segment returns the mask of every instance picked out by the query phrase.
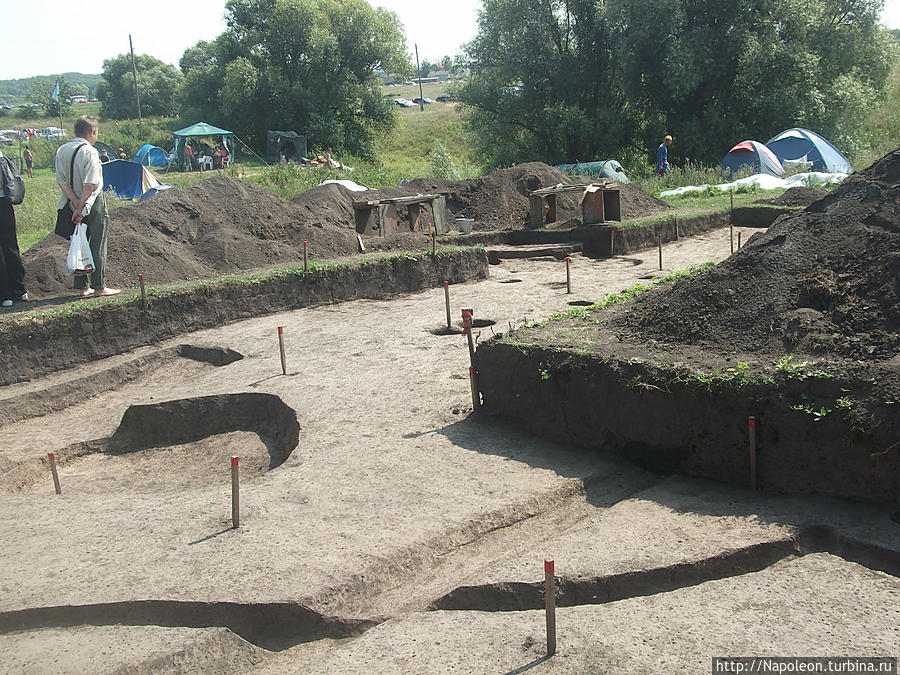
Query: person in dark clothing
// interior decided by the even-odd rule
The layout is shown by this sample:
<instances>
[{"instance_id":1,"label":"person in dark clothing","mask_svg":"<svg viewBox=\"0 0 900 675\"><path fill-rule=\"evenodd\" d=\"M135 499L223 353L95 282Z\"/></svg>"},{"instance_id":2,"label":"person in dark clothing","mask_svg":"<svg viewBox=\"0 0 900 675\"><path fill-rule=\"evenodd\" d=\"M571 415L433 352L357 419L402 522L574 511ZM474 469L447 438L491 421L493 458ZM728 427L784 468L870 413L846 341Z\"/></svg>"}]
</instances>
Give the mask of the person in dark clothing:
<instances>
[{"instance_id":1,"label":"person in dark clothing","mask_svg":"<svg viewBox=\"0 0 900 675\"><path fill-rule=\"evenodd\" d=\"M25 272L21 257L17 239L15 211L12 202L5 194L2 182L0 180L0 306L9 307L13 305L13 301L28 301L28 295L24 284Z\"/></svg>"}]
</instances>

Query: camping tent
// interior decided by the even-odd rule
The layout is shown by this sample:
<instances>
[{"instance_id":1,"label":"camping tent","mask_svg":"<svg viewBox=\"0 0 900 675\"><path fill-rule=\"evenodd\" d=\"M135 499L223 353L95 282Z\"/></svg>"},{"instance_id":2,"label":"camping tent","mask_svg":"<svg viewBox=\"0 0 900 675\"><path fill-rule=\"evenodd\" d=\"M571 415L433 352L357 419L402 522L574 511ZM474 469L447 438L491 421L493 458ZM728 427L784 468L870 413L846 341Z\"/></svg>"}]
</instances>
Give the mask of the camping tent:
<instances>
[{"instance_id":1,"label":"camping tent","mask_svg":"<svg viewBox=\"0 0 900 675\"><path fill-rule=\"evenodd\" d=\"M172 132L174 139L175 155L174 162L180 168L184 169L184 152L185 140L188 138L200 138L211 137L216 140L220 140L226 147L233 161L235 155L234 140L234 135L232 132L215 127L204 122L199 122L186 128Z\"/></svg>"},{"instance_id":2,"label":"camping tent","mask_svg":"<svg viewBox=\"0 0 900 675\"><path fill-rule=\"evenodd\" d=\"M793 128L782 132L771 139L766 145L782 162L798 160L812 162L811 170L820 172L833 173L850 173L853 169L846 157L831 144L828 140L809 130L800 128Z\"/></svg>"},{"instance_id":3,"label":"camping tent","mask_svg":"<svg viewBox=\"0 0 900 675\"><path fill-rule=\"evenodd\" d=\"M126 160L113 160L102 165L104 191L113 189L119 198L139 198L149 189L160 185L159 181L142 165Z\"/></svg>"},{"instance_id":4,"label":"camping tent","mask_svg":"<svg viewBox=\"0 0 900 675\"><path fill-rule=\"evenodd\" d=\"M631 183L625 170L617 160L607 160L601 161L556 165L558 169L570 175L582 175L607 178L613 179L623 183Z\"/></svg>"},{"instance_id":5,"label":"camping tent","mask_svg":"<svg viewBox=\"0 0 900 675\"><path fill-rule=\"evenodd\" d=\"M723 174L735 174L743 168L747 167L751 168L754 174L762 173L780 177L784 175L784 169L775 154L761 143L753 140L746 140L736 145L726 154L721 163L721 170Z\"/></svg>"},{"instance_id":6,"label":"camping tent","mask_svg":"<svg viewBox=\"0 0 900 675\"><path fill-rule=\"evenodd\" d=\"M151 144L143 144L133 158L134 162L147 166L166 167L168 154L162 149Z\"/></svg>"},{"instance_id":7,"label":"camping tent","mask_svg":"<svg viewBox=\"0 0 900 675\"><path fill-rule=\"evenodd\" d=\"M300 135L293 131L279 131L271 130L267 132L267 161L271 163L276 163L280 160L280 156L283 154L287 160L301 161L305 161L307 154L307 140L306 136Z\"/></svg>"},{"instance_id":8,"label":"camping tent","mask_svg":"<svg viewBox=\"0 0 900 675\"><path fill-rule=\"evenodd\" d=\"M98 140L94 145L95 151L96 149L99 155L105 149L110 159L117 159L117 150L106 144Z\"/></svg>"}]
</instances>

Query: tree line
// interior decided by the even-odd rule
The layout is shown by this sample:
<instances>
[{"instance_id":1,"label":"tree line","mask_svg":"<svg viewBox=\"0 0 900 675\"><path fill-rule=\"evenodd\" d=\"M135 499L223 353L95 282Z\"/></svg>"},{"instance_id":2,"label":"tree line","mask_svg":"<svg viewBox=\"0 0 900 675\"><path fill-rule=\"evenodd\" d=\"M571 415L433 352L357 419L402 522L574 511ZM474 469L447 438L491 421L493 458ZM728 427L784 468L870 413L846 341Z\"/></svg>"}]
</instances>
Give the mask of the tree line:
<instances>
[{"instance_id":1,"label":"tree line","mask_svg":"<svg viewBox=\"0 0 900 675\"><path fill-rule=\"evenodd\" d=\"M667 132L675 136L674 155L706 163L717 161L734 143L750 138L764 140L790 126L810 127L851 152L866 140L862 136L865 113L882 97L897 56L897 38L880 25L881 0L498 0L484 0L477 34L456 59L445 57L441 65L467 74L453 86L477 152L490 167L535 160L551 163L611 158L646 158ZM306 133L314 144L371 158L376 135L390 130L396 122L396 108L383 96L377 73L384 71L410 77L415 71L398 16L361 0L227 0L227 30L212 41L201 41L184 52L177 69L145 54L135 57L142 115L174 115L177 110L185 120L205 119L259 145L270 128ZM122 119L137 116L130 54L107 59L95 91L104 117ZM43 104L52 106L47 85L35 85ZM437 65L423 61L420 71Z\"/></svg>"}]
</instances>

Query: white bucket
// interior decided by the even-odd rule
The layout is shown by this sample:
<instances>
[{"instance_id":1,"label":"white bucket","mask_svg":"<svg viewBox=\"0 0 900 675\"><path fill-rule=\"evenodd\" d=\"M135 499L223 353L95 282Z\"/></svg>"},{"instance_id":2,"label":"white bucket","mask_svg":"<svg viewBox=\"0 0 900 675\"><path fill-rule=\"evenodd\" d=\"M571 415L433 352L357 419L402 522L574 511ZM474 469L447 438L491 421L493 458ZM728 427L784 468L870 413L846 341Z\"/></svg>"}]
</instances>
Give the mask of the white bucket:
<instances>
[{"instance_id":1,"label":"white bucket","mask_svg":"<svg viewBox=\"0 0 900 675\"><path fill-rule=\"evenodd\" d=\"M460 234L470 234L472 231L474 223L474 219L468 218L456 218L456 223Z\"/></svg>"}]
</instances>

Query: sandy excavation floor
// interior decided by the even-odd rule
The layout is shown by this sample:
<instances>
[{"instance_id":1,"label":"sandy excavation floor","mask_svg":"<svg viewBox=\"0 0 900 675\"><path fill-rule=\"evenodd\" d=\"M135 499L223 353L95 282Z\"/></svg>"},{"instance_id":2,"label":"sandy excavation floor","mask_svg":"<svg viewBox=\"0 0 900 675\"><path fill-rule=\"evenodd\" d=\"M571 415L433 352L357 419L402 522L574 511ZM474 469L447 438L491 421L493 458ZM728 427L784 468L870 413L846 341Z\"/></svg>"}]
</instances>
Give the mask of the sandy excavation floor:
<instances>
[{"instance_id":1,"label":"sandy excavation floor","mask_svg":"<svg viewBox=\"0 0 900 675\"><path fill-rule=\"evenodd\" d=\"M884 508L828 500L760 494L699 480L653 475L608 457L533 437L471 413L466 342L461 335L434 335L445 319L442 289L383 302L363 301L290 312L196 333L153 349L184 343L232 348L245 357L223 368L172 357L147 376L59 412L0 426L0 469L112 434L128 405L215 394L262 392L277 395L298 414L300 443L283 465L268 471L263 438L243 431L127 455L90 455L60 467L63 494L56 497L48 471L0 500L0 672L449 672L707 672L715 655L900 655L900 581L879 569L898 569L900 530ZM551 259L504 261L486 281L451 287L454 324L465 305L500 331L621 289L656 271L656 250L607 261L573 256L573 295L565 295L565 264ZM544 660L543 612L533 608L545 558L555 558L558 576L571 583L580 600L559 610L559 654ZM667 272L729 255L727 228L664 246ZM288 625L279 603L300 604L336 620L365 620L354 638ZM239 453L245 466L240 530L230 529L229 455ZM228 630L227 618L259 609L253 630ZM281 376L276 329L285 329L289 376ZM18 610L86 606L75 613L54 609L13 615ZM28 383L7 388L6 397L41 385ZM78 378L87 368L47 379Z\"/></svg>"}]
</instances>

